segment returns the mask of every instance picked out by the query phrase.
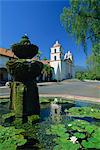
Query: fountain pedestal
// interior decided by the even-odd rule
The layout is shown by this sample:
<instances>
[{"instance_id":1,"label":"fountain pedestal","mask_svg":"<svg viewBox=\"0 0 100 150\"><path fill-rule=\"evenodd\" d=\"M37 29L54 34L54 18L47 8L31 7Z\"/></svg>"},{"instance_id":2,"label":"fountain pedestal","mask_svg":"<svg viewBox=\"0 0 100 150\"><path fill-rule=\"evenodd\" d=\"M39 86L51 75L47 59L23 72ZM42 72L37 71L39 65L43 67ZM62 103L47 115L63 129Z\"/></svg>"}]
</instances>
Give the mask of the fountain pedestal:
<instances>
[{"instance_id":1,"label":"fountain pedestal","mask_svg":"<svg viewBox=\"0 0 100 150\"><path fill-rule=\"evenodd\" d=\"M19 117L23 117L35 114L35 115L39 115L40 111L39 98L38 92L38 88L35 82L33 83L34 82L29 82L25 84L21 83L23 82L18 82L16 81L12 83L11 86L10 102L10 109L13 110L14 110L15 114L15 116L21 118Z\"/></svg>"},{"instance_id":2,"label":"fountain pedestal","mask_svg":"<svg viewBox=\"0 0 100 150\"><path fill-rule=\"evenodd\" d=\"M43 64L40 62L31 60L31 56L32 57L37 54L38 50L38 47L30 43L30 42L27 36L23 36L22 39L20 43L15 44L12 46L12 50L16 55L16 56L20 58L13 60L9 60L7 63L7 67L9 72L12 76L14 81L11 84L10 103L10 109L14 111L15 113L15 118L26 118L29 116L34 115L38 115L40 114L40 110L39 97L37 85L35 81L36 77L40 74L43 67Z\"/></svg>"}]
</instances>

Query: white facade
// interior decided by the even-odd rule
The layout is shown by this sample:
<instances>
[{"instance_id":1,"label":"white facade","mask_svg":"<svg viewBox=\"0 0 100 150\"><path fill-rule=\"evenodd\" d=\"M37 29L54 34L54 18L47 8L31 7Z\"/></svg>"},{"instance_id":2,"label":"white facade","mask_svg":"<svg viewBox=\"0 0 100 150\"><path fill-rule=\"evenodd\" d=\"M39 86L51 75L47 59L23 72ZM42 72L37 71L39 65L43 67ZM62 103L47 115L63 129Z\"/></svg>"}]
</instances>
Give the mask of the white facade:
<instances>
[{"instance_id":1,"label":"white facade","mask_svg":"<svg viewBox=\"0 0 100 150\"><path fill-rule=\"evenodd\" d=\"M63 49L61 45L57 40L56 42L53 46L52 48L51 46L50 59L50 66L54 68L52 75L52 79L56 79L58 81L64 80L65 79L70 78L74 75L73 71L74 73L73 64L73 58L71 53L69 50L64 56L64 52ZM2 49L1 47L0 56L0 82L3 81L11 80L11 76L8 74L6 66L7 61L12 58L15 58L13 53L10 51L5 50L7 49ZM45 74L43 77L43 80L45 80Z\"/></svg>"},{"instance_id":2,"label":"white facade","mask_svg":"<svg viewBox=\"0 0 100 150\"><path fill-rule=\"evenodd\" d=\"M0 55L0 81L1 83L5 81L7 81L11 79L11 77L8 73L7 71L6 64L9 59L10 58L2 55Z\"/></svg>"},{"instance_id":3,"label":"white facade","mask_svg":"<svg viewBox=\"0 0 100 150\"><path fill-rule=\"evenodd\" d=\"M9 57L7 57L0 55L0 68L6 68L6 64L9 59Z\"/></svg>"},{"instance_id":4,"label":"white facade","mask_svg":"<svg viewBox=\"0 0 100 150\"><path fill-rule=\"evenodd\" d=\"M53 79L56 79L58 81L65 80L63 79L71 78L73 75L73 70L72 72L73 66L72 68L73 64L72 62L73 60L72 55L70 51L69 51L64 55L63 49L61 45L57 40L56 42L51 49L50 58L50 66L54 68L54 72Z\"/></svg>"}]
</instances>

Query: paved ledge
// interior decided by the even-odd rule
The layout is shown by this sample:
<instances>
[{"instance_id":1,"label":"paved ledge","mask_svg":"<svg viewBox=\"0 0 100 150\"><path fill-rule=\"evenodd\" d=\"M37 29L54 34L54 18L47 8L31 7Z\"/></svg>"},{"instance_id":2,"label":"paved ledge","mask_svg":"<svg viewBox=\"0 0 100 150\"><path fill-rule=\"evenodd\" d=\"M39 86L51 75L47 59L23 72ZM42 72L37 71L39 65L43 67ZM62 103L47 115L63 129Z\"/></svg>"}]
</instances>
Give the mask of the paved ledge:
<instances>
[{"instance_id":1,"label":"paved ledge","mask_svg":"<svg viewBox=\"0 0 100 150\"><path fill-rule=\"evenodd\" d=\"M11 97L7 95L8 96L0 96L0 99L9 99Z\"/></svg>"},{"instance_id":2,"label":"paved ledge","mask_svg":"<svg viewBox=\"0 0 100 150\"><path fill-rule=\"evenodd\" d=\"M100 103L100 99L98 98L88 97L80 96L70 95L66 95L62 94L64 95L60 94L41 94L38 96L43 97L58 97L65 98L71 100L80 100L93 102Z\"/></svg>"},{"instance_id":3,"label":"paved ledge","mask_svg":"<svg viewBox=\"0 0 100 150\"><path fill-rule=\"evenodd\" d=\"M100 81L98 80L84 80L82 81L89 82L93 82L100 83Z\"/></svg>"},{"instance_id":4,"label":"paved ledge","mask_svg":"<svg viewBox=\"0 0 100 150\"><path fill-rule=\"evenodd\" d=\"M67 99L72 100L80 100L93 102L100 103L100 99L98 98L93 97L95 98L92 97L88 97L80 96L71 95L57 94L39 94L39 97L58 97ZM8 99L11 97L9 96L0 96L0 99Z\"/></svg>"}]
</instances>

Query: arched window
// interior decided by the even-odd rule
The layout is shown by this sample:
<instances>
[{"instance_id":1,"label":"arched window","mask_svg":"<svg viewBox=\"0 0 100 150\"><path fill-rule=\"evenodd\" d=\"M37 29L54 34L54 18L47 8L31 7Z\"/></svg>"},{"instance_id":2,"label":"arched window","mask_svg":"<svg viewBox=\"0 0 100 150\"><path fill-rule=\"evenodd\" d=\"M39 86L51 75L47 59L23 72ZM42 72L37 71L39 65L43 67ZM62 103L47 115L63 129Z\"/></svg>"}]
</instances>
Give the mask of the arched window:
<instances>
[{"instance_id":1,"label":"arched window","mask_svg":"<svg viewBox=\"0 0 100 150\"><path fill-rule=\"evenodd\" d=\"M56 49L54 49L54 53L56 53Z\"/></svg>"},{"instance_id":2,"label":"arched window","mask_svg":"<svg viewBox=\"0 0 100 150\"><path fill-rule=\"evenodd\" d=\"M56 60L56 56L54 56L54 60Z\"/></svg>"},{"instance_id":3,"label":"arched window","mask_svg":"<svg viewBox=\"0 0 100 150\"><path fill-rule=\"evenodd\" d=\"M61 52L60 54L60 60L61 58Z\"/></svg>"}]
</instances>

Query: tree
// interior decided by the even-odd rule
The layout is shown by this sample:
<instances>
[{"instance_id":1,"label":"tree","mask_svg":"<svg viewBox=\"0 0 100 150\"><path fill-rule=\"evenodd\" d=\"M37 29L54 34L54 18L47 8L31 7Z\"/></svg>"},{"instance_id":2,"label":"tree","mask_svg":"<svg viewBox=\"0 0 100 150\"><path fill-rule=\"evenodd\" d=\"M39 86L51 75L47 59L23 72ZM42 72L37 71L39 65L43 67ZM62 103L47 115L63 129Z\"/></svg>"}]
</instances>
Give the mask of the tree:
<instances>
[{"instance_id":1,"label":"tree","mask_svg":"<svg viewBox=\"0 0 100 150\"><path fill-rule=\"evenodd\" d=\"M46 76L45 77L46 82L47 81L51 80L52 74L52 67L48 66L50 65L44 64L42 71L42 75Z\"/></svg>"},{"instance_id":2,"label":"tree","mask_svg":"<svg viewBox=\"0 0 100 150\"><path fill-rule=\"evenodd\" d=\"M95 44L92 49L92 54L88 57L87 61L87 65L88 63L90 73L96 74L95 75L97 80L98 78L100 81L100 51L99 53L100 42L99 44Z\"/></svg>"},{"instance_id":3,"label":"tree","mask_svg":"<svg viewBox=\"0 0 100 150\"><path fill-rule=\"evenodd\" d=\"M60 17L61 19L61 21L67 32L75 36L78 44L83 44L85 53L86 53L87 44L87 40L90 39L92 43L92 45L94 45L100 42L100 1L98 0L71 0L70 3L70 7L68 8L64 7L63 10L63 11ZM100 49L99 52L100 54Z\"/></svg>"},{"instance_id":4,"label":"tree","mask_svg":"<svg viewBox=\"0 0 100 150\"><path fill-rule=\"evenodd\" d=\"M42 53L40 50L39 50L36 56L36 57L39 61Z\"/></svg>"},{"instance_id":5,"label":"tree","mask_svg":"<svg viewBox=\"0 0 100 150\"><path fill-rule=\"evenodd\" d=\"M43 59L44 61L48 59L46 58L45 56Z\"/></svg>"},{"instance_id":6,"label":"tree","mask_svg":"<svg viewBox=\"0 0 100 150\"><path fill-rule=\"evenodd\" d=\"M78 44L82 44L84 48L84 52L87 53L87 44L89 40L91 41L92 45L92 53L87 60L87 64L89 65L89 73L92 79L95 78L100 79L100 65L99 67L100 61L100 25L100 1L98 0L70 0L70 7L68 8L64 7L63 10L63 11L60 17L63 25L68 33L75 36L77 43Z\"/></svg>"}]
</instances>

